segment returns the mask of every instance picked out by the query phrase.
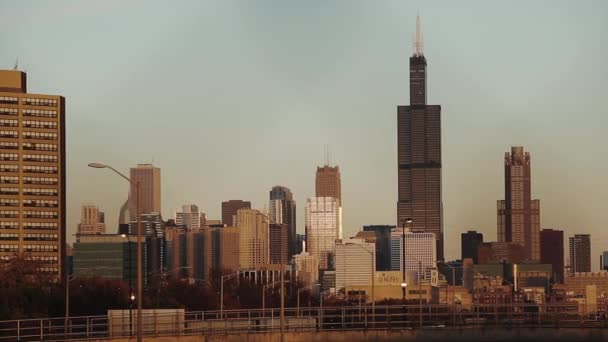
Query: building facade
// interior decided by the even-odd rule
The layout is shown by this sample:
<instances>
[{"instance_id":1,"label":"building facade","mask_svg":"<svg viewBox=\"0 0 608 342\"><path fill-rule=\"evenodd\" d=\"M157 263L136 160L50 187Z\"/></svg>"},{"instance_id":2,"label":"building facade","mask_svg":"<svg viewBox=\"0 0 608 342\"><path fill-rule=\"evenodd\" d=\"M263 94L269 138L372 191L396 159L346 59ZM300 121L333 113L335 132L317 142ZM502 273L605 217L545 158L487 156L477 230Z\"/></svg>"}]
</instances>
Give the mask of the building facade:
<instances>
[{"instance_id":1,"label":"building facade","mask_svg":"<svg viewBox=\"0 0 608 342\"><path fill-rule=\"evenodd\" d=\"M315 285L319 282L319 263L318 258L310 254L305 250L294 257L294 263L297 275L298 281L302 282L303 286L311 290L313 289Z\"/></svg>"},{"instance_id":2,"label":"building facade","mask_svg":"<svg viewBox=\"0 0 608 342\"><path fill-rule=\"evenodd\" d=\"M478 251L477 264L488 264L505 262L510 263L521 263L526 261L526 250L522 244L510 242L489 242L485 243L481 243L478 247Z\"/></svg>"},{"instance_id":3,"label":"building facade","mask_svg":"<svg viewBox=\"0 0 608 342\"><path fill-rule=\"evenodd\" d=\"M287 254L289 261L296 253L297 247L296 224L296 205L291 192L287 187L281 186L275 186L270 190L269 220L270 224L286 224L288 228L287 241L286 241L288 248Z\"/></svg>"},{"instance_id":4,"label":"building facade","mask_svg":"<svg viewBox=\"0 0 608 342\"><path fill-rule=\"evenodd\" d=\"M341 177L340 173L339 166L335 166L333 167L326 165L322 167L317 167L315 183L316 197L332 197L338 200L339 205L341 205Z\"/></svg>"},{"instance_id":5,"label":"building facade","mask_svg":"<svg viewBox=\"0 0 608 342\"><path fill-rule=\"evenodd\" d=\"M410 106L398 106L398 186L397 225L403 224L409 217L413 220L411 228L435 234L437 257L443 261L443 226L442 203L442 174L441 139L441 106L427 104L427 62L422 50L422 34L420 28L420 19L417 18L416 48L409 60L410 90Z\"/></svg>"},{"instance_id":6,"label":"building facade","mask_svg":"<svg viewBox=\"0 0 608 342\"><path fill-rule=\"evenodd\" d=\"M26 258L39 261L38 272L60 277L64 269L66 238L66 223L65 100L62 96L27 93L27 73L15 70L0 70L0 240L0 260L11 259L16 254L25 254Z\"/></svg>"},{"instance_id":7,"label":"building facade","mask_svg":"<svg viewBox=\"0 0 608 342\"><path fill-rule=\"evenodd\" d=\"M269 226L269 235L270 263L283 264L288 264L290 260L289 251L289 233L289 226L286 224L271 223Z\"/></svg>"},{"instance_id":8,"label":"building facade","mask_svg":"<svg viewBox=\"0 0 608 342\"><path fill-rule=\"evenodd\" d=\"M600 256L600 270L604 271L608 271L608 251L604 251Z\"/></svg>"},{"instance_id":9,"label":"building facade","mask_svg":"<svg viewBox=\"0 0 608 342\"><path fill-rule=\"evenodd\" d=\"M184 226L190 230L200 230L206 223L205 214L200 212L197 205L192 204L182 206L182 212L176 212L175 219L176 225L180 226Z\"/></svg>"},{"instance_id":10,"label":"building facade","mask_svg":"<svg viewBox=\"0 0 608 342\"><path fill-rule=\"evenodd\" d=\"M591 251L590 234L577 234L569 238L569 248L570 272L571 274L585 272L591 272Z\"/></svg>"},{"instance_id":11,"label":"building facade","mask_svg":"<svg viewBox=\"0 0 608 342\"><path fill-rule=\"evenodd\" d=\"M234 227L236 225L234 219L239 209L251 209L251 202L248 201L236 200L223 201L221 210L222 214L222 223L228 226Z\"/></svg>"},{"instance_id":12,"label":"building facade","mask_svg":"<svg viewBox=\"0 0 608 342\"><path fill-rule=\"evenodd\" d=\"M367 285L371 284L372 278L375 274L375 243L366 243L363 239L355 238L350 239L338 240L335 244L335 259L336 289L339 290L348 286L359 285Z\"/></svg>"},{"instance_id":13,"label":"building facade","mask_svg":"<svg viewBox=\"0 0 608 342\"><path fill-rule=\"evenodd\" d=\"M137 167L130 169L130 178L133 183L130 185L129 202L129 212L130 220L135 220L137 216L137 206L135 193L136 191L135 183L139 182L140 186L139 192L140 196L141 213L146 214L154 212L159 214L161 211L161 173L160 168L156 167L151 164L138 164Z\"/></svg>"},{"instance_id":14,"label":"building facade","mask_svg":"<svg viewBox=\"0 0 608 342\"><path fill-rule=\"evenodd\" d=\"M376 237L376 269L379 271L387 271L391 270L391 248L390 244L391 238L391 230L397 227L396 226L388 225L367 225L363 227L363 232L374 232Z\"/></svg>"},{"instance_id":15,"label":"building facade","mask_svg":"<svg viewBox=\"0 0 608 342\"><path fill-rule=\"evenodd\" d=\"M402 271L405 266L405 272L417 272L420 279L429 280L431 276L431 270L436 267L437 254L436 249L436 239L433 233L421 231L413 231L406 228L404 233L403 228L394 228L391 233L391 267L393 271Z\"/></svg>"},{"instance_id":16,"label":"building facade","mask_svg":"<svg viewBox=\"0 0 608 342\"><path fill-rule=\"evenodd\" d=\"M505 180L505 200L499 200L497 203L498 227L498 242L511 242L521 244L525 249L525 260L539 262L540 260L540 201L531 199L531 169L530 156L529 152L524 152L523 146L511 147L511 152L506 152L504 158Z\"/></svg>"},{"instance_id":17,"label":"building facade","mask_svg":"<svg viewBox=\"0 0 608 342\"><path fill-rule=\"evenodd\" d=\"M553 273L551 277L555 283L563 283L564 279L564 243L563 230L544 229L540 231L541 253L541 263L546 264L551 264Z\"/></svg>"},{"instance_id":18,"label":"building facade","mask_svg":"<svg viewBox=\"0 0 608 342\"><path fill-rule=\"evenodd\" d=\"M268 216L255 209L238 209L236 216L236 223L240 236L239 250L240 256L240 269L254 269L260 265L269 263L270 250L269 249L269 229Z\"/></svg>"},{"instance_id":19,"label":"building facade","mask_svg":"<svg viewBox=\"0 0 608 342\"><path fill-rule=\"evenodd\" d=\"M128 282L135 286L137 277L137 236L123 236L116 234L84 234L79 237L78 241L74 243L73 252L73 275L81 277L101 276L105 278L118 279Z\"/></svg>"},{"instance_id":20,"label":"building facade","mask_svg":"<svg viewBox=\"0 0 608 342\"><path fill-rule=\"evenodd\" d=\"M478 263L478 248L481 243L483 243L483 234L475 231L469 231L461 234L461 260L464 260L466 258L473 258L474 263Z\"/></svg>"},{"instance_id":21,"label":"building facade","mask_svg":"<svg viewBox=\"0 0 608 342\"><path fill-rule=\"evenodd\" d=\"M342 214L338 199L331 197L315 197L307 199L305 211L306 245L309 253L318 258L320 270L333 269L333 262L335 246L335 241L342 238Z\"/></svg>"},{"instance_id":22,"label":"building facade","mask_svg":"<svg viewBox=\"0 0 608 342\"><path fill-rule=\"evenodd\" d=\"M79 225L78 224L77 234L105 234L106 228L104 221L104 216L102 212L100 212L98 207L93 205L83 205L81 209L81 221Z\"/></svg>"}]
</instances>

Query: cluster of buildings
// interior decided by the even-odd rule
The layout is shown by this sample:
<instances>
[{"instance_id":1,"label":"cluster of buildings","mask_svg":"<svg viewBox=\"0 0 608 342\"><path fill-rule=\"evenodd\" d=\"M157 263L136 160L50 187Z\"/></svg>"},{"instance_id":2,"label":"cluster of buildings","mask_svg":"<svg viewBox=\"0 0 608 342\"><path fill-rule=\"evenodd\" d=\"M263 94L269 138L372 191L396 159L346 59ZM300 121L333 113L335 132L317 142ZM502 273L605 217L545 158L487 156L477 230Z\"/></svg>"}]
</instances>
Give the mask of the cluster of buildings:
<instances>
[{"instance_id":1,"label":"cluster of buildings","mask_svg":"<svg viewBox=\"0 0 608 342\"><path fill-rule=\"evenodd\" d=\"M445 261L442 189L441 106L427 104L427 61L423 53L422 35L418 18L414 51L410 59L410 105L397 107L398 169L397 217L394 225L368 225L351 237L343 237L340 167L327 164L316 169L315 196L307 199L304 207L305 235L296 234L296 203L288 187L276 186L270 190L267 209L253 209L250 201L232 200L221 203L221 220L210 219L193 204L187 204L170 219L161 216L161 173L159 168L147 163L130 169L130 180L140 184L140 203L144 242L145 282L155 277L172 276L194 282L206 281L231 271L259 282L274 282L278 272L288 272L288 276L322 295L329 293L345 297L365 295L367 299L401 298L443 303L475 303L521 301L543 302L552 296L585 304L585 308L598 308L608 293L608 252L603 252L600 272L591 272L590 235L575 235L569 238L568 263L564 262L564 231L540 228L540 201L531 197L531 157L521 146L512 147L504 156L505 197L497 202L497 241L485 241L481 233L469 231L461 235L461 259ZM84 205L73 248L66 245L65 99L60 96L27 93L26 73L16 70L0 70L0 260L7 260L20 253L41 263L38 271L59 276L71 271L76 276L99 275L133 282L136 276L137 207L134 185L119 213L119 228L108 233L104 215L95 205Z\"/></svg>"}]
</instances>

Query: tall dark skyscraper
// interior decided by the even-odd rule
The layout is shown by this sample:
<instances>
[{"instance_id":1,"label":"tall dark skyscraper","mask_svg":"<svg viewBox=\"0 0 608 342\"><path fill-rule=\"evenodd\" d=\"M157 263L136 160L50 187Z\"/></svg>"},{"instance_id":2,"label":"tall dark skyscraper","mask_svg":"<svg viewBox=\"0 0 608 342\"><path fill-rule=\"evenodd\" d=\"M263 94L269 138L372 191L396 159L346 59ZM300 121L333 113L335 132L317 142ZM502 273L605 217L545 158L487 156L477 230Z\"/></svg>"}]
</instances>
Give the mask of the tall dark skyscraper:
<instances>
[{"instance_id":1,"label":"tall dark skyscraper","mask_svg":"<svg viewBox=\"0 0 608 342\"><path fill-rule=\"evenodd\" d=\"M478 262L478 249L480 244L483 243L483 234L475 231L467 231L467 233L461 233L461 260L465 260L463 259L468 258L474 259L473 260L476 265Z\"/></svg>"},{"instance_id":2,"label":"tall dark skyscraper","mask_svg":"<svg viewBox=\"0 0 608 342\"><path fill-rule=\"evenodd\" d=\"M570 273L573 274L577 272L591 272L591 253L590 234L577 234L569 238L569 246L570 268Z\"/></svg>"},{"instance_id":3,"label":"tall dark skyscraper","mask_svg":"<svg viewBox=\"0 0 608 342\"><path fill-rule=\"evenodd\" d=\"M506 152L504 157L505 177L505 200L499 200L497 203L497 209L498 225L497 234L499 242L510 242L517 243L523 246L525 250L524 260L531 261L540 261L540 200L531 200L531 161L529 152L524 152L524 148L520 146L511 147L511 152Z\"/></svg>"},{"instance_id":4,"label":"tall dark skyscraper","mask_svg":"<svg viewBox=\"0 0 608 342\"><path fill-rule=\"evenodd\" d=\"M398 106L398 189L397 222L400 227L407 218L412 218L412 229L434 233L437 241L437 258L443 260L443 239L441 155L441 107L437 105L428 105L426 87L426 59L423 53L422 35L420 25L420 17L417 21L415 47L413 55L409 58L410 68L410 106Z\"/></svg>"},{"instance_id":5,"label":"tall dark skyscraper","mask_svg":"<svg viewBox=\"0 0 608 342\"><path fill-rule=\"evenodd\" d=\"M391 270L391 249L390 251L391 231L393 229L397 226L385 225L368 225L363 227L363 232L374 232L376 237L376 271L387 271Z\"/></svg>"},{"instance_id":6,"label":"tall dark skyscraper","mask_svg":"<svg viewBox=\"0 0 608 342\"><path fill-rule=\"evenodd\" d=\"M251 209L251 202L247 201L237 200L231 200L222 202L222 223L228 226L233 227L235 226L234 217L239 209Z\"/></svg>"},{"instance_id":7,"label":"tall dark skyscraper","mask_svg":"<svg viewBox=\"0 0 608 342\"><path fill-rule=\"evenodd\" d=\"M288 247L287 254L287 260L290 260L292 256L296 254L297 247L296 228L296 205L291 192L289 188L282 186L275 186L270 190L269 223L272 224L286 224L288 228L287 236L288 240L285 242Z\"/></svg>"},{"instance_id":8,"label":"tall dark skyscraper","mask_svg":"<svg viewBox=\"0 0 608 342\"><path fill-rule=\"evenodd\" d=\"M540 260L542 264L551 264L553 274L551 278L557 283L563 283L564 271L564 243L563 230L544 229L540 231L540 246L541 258Z\"/></svg>"}]
</instances>

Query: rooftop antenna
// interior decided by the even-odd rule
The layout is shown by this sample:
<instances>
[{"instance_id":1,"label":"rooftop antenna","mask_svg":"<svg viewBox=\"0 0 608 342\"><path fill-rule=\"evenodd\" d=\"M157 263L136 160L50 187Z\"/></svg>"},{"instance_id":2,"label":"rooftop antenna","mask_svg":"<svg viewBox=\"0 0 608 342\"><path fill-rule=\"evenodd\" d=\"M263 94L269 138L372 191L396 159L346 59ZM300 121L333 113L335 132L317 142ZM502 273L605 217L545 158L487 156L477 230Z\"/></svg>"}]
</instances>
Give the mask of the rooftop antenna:
<instances>
[{"instance_id":1,"label":"rooftop antenna","mask_svg":"<svg viewBox=\"0 0 608 342\"><path fill-rule=\"evenodd\" d=\"M18 57L17 57L14 65L13 70L16 71L18 70Z\"/></svg>"},{"instance_id":2,"label":"rooftop antenna","mask_svg":"<svg viewBox=\"0 0 608 342\"><path fill-rule=\"evenodd\" d=\"M416 20L416 26L415 47L415 56L419 56L423 55L423 37L421 28L421 24L419 12L418 12Z\"/></svg>"}]
</instances>

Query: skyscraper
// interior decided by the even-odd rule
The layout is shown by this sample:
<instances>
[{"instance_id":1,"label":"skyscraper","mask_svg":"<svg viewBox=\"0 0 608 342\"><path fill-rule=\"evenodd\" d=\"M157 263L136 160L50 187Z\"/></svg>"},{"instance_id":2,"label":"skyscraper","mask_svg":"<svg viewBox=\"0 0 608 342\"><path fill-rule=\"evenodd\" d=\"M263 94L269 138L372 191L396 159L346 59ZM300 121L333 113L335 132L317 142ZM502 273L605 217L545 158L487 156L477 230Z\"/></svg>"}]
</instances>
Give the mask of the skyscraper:
<instances>
[{"instance_id":1,"label":"skyscraper","mask_svg":"<svg viewBox=\"0 0 608 342\"><path fill-rule=\"evenodd\" d=\"M237 200L230 200L222 202L222 223L228 226L235 226L234 218L237 213L238 209L251 209L251 202L247 201Z\"/></svg>"},{"instance_id":2,"label":"skyscraper","mask_svg":"<svg viewBox=\"0 0 608 342\"><path fill-rule=\"evenodd\" d=\"M409 229L405 228L405 234L403 234L403 227L392 229L391 236L391 269L397 271L402 271L405 265L405 272L419 272L420 279L430 279L431 275L431 271L436 265L437 256L436 249L436 239L433 233L421 231L413 231Z\"/></svg>"},{"instance_id":3,"label":"skyscraper","mask_svg":"<svg viewBox=\"0 0 608 342\"><path fill-rule=\"evenodd\" d=\"M308 199L305 208L306 245L309 253L314 256L319 260L319 267L324 270L333 269L333 259L335 248L335 241L342 238L342 218L341 209L337 198L331 197L314 197Z\"/></svg>"},{"instance_id":4,"label":"skyscraper","mask_svg":"<svg viewBox=\"0 0 608 342\"><path fill-rule=\"evenodd\" d=\"M138 164L136 168L130 168L130 178L135 183L140 182L139 194L140 196L141 214L148 214L153 212L157 213L161 213L161 175L160 168L155 167L151 164ZM137 206L135 192L136 192L135 185L132 184L130 188L129 201L129 212L130 220L136 220Z\"/></svg>"},{"instance_id":5,"label":"skyscraper","mask_svg":"<svg viewBox=\"0 0 608 342\"><path fill-rule=\"evenodd\" d=\"M332 167L328 165L324 165L323 167L317 167L315 184L316 192L316 197L332 197L337 199L339 204L341 205L341 177L340 173L339 166Z\"/></svg>"},{"instance_id":6,"label":"skyscraper","mask_svg":"<svg viewBox=\"0 0 608 342\"><path fill-rule=\"evenodd\" d=\"M253 269L263 264L269 264L269 231L268 216L255 209L238 209L236 215L236 223L240 236L239 250L240 254L240 269Z\"/></svg>"},{"instance_id":7,"label":"skyscraper","mask_svg":"<svg viewBox=\"0 0 608 342\"><path fill-rule=\"evenodd\" d=\"M269 220L270 224L286 224L288 231L286 236L288 240L286 242L288 248L287 252L288 260L292 258L292 256L296 254L297 245L296 228L296 205L291 192L287 187L281 186L275 186L270 190Z\"/></svg>"},{"instance_id":8,"label":"skyscraper","mask_svg":"<svg viewBox=\"0 0 608 342\"><path fill-rule=\"evenodd\" d=\"M398 106L398 189L397 222L400 227L409 217L413 220L411 229L434 233L436 240L437 258L443 259L442 182L441 133L441 107L437 105L427 105L426 78L426 59L423 53L422 36L419 17L417 17L415 51L409 60L410 76L410 106Z\"/></svg>"},{"instance_id":9,"label":"skyscraper","mask_svg":"<svg viewBox=\"0 0 608 342\"><path fill-rule=\"evenodd\" d=\"M564 243L563 230L544 229L540 231L540 240L541 264L551 264L553 273L551 278L557 283L563 283L564 275Z\"/></svg>"},{"instance_id":10,"label":"skyscraper","mask_svg":"<svg viewBox=\"0 0 608 342\"><path fill-rule=\"evenodd\" d=\"M205 221L205 214L200 212L197 205L191 204L186 205L182 205L182 212L176 212L175 221L176 225L181 226L181 225L185 226L188 230L199 230L204 225Z\"/></svg>"},{"instance_id":11,"label":"skyscraper","mask_svg":"<svg viewBox=\"0 0 608 342\"><path fill-rule=\"evenodd\" d=\"M499 200L497 204L498 226L498 242L512 242L520 244L524 246L525 252L524 260L533 261L540 261L540 200L531 200L531 183L530 156L529 152L524 152L523 146L511 147L511 152L506 152L504 157L505 177L505 200Z\"/></svg>"},{"instance_id":12,"label":"skyscraper","mask_svg":"<svg viewBox=\"0 0 608 342\"><path fill-rule=\"evenodd\" d=\"M590 234L577 234L569 238L569 246L570 268L570 273L573 274L579 272L591 272L591 253Z\"/></svg>"},{"instance_id":13,"label":"skyscraper","mask_svg":"<svg viewBox=\"0 0 608 342\"><path fill-rule=\"evenodd\" d=\"M63 96L35 94L28 93L26 72L14 70L0 70L0 185L0 259L5 260L11 258L17 253L23 253L28 258L35 260L44 260L37 270L43 273L59 276L63 273L66 241L66 218L65 117L65 100Z\"/></svg>"},{"instance_id":14,"label":"skyscraper","mask_svg":"<svg viewBox=\"0 0 608 342\"><path fill-rule=\"evenodd\" d=\"M473 259L474 263L478 264L478 248L481 243L483 243L483 234L475 231L467 231L467 233L461 233L461 260L464 260L465 258L469 258Z\"/></svg>"},{"instance_id":15,"label":"skyscraper","mask_svg":"<svg viewBox=\"0 0 608 342\"><path fill-rule=\"evenodd\" d=\"M283 264L289 264L290 256L288 255L289 247L289 225L282 223L271 223L269 226L269 241L270 259L270 263Z\"/></svg>"},{"instance_id":16,"label":"skyscraper","mask_svg":"<svg viewBox=\"0 0 608 342\"><path fill-rule=\"evenodd\" d=\"M78 227L77 234L104 234L106 231L106 227L103 221L103 213L99 211L98 207L93 205L83 205L81 209L81 221Z\"/></svg>"},{"instance_id":17,"label":"skyscraper","mask_svg":"<svg viewBox=\"0 0 608 342\"><path fill-rule=\"evenodd\" d=\"M397 227L388 225L368 225L363 227L363 232L374 232L376 236L376 242L375 246L376 254L376 269L379 271L387 271L391 269L391 248L390 250L391 230Z\"/></svg>"},{"instance_id":18,"label":"skyscraper","mask_svg":"<svg viewBox=\"0 0 608 342\"><path fill-rule=\"evenodd\" d=\"M339 290L348 286L357 285L370 285L375 272L375 264L373 262L375 251L375 243L370 243L366 242L362 239L356 238L335 241L335 259L336 289Z\"/></svg>"}]
</instances>

